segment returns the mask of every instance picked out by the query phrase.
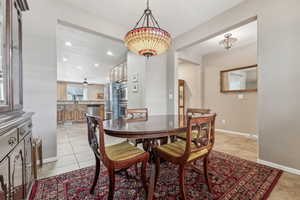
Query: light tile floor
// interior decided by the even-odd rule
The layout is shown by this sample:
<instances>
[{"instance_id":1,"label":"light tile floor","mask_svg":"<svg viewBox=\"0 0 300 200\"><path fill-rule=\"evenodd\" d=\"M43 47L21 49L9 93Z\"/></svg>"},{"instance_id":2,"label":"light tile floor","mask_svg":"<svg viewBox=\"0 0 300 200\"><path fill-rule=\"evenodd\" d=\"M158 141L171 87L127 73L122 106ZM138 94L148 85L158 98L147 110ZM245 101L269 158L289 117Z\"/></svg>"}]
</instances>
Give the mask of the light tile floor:
<instances>
[{"instance_id":1,"label":"light tile floor","mask_svg":"<svg viewBox=\"0 0 300 200\"><path fill-rule=\"evenodd\" d=\"M43 178L59 174L94 165L95 163L94 156L91 151L88 144L86 129L86 124L77 124L70 126L59 126L57 130L58 154L58 161L46 164L40 169L38 174L39 178ZM255 140L236 135L232 135L223 133L216 133L216 140L214 150L220 151L252 161L256 162L258 151L257 143ZM269 199L274 200L300 200L300 176L284 172L277 185L273 191ZM105 139L106 144L109 145L123 141L123 139L116 138L107 136Z\"/></svg>"},{"instance_id":2,"label":"light tile floor","mask_svg":"<svg viewBox=\"0 0 300 200\"><path fill-rule=\"evenodd\" d=\"M90 166L95 165L95 159L93 154L89 146L87 136L87 129L86 124L73 124L75 125L67 126L59 125L57 129L57 154L58 159L56 162L46 163L43 167L39 169L38 178L44 178L71 171L82 168ZM114 138L115 137L106 136L105 139L106 144L109 145L117 143L124 141L124 139Z\"/></svg>"}]
</instances>

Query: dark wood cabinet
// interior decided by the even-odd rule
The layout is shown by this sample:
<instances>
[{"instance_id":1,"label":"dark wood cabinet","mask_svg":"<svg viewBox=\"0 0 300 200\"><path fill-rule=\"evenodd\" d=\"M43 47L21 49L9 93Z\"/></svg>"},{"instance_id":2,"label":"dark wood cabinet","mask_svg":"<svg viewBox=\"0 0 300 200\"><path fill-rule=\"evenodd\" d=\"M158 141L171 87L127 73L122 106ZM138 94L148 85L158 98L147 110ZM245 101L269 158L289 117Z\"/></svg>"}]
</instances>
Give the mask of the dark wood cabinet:
<instances>
[{"instance_id":1,"label":"dark wood cabinet","mask_svg":"<svg viewBox=\"0 0 300 200\"><path fill-rule=\"evenodd\" d=\"M28 10L28 5L26 0L0 0L0 53L1 57L0 62L0 200L20 200L25 199L29 194L33 180L32 175L31 162L32 134L31 136L32 123L31 121L32 113L25 113L23 110L23 91L22 87L23 83L22 76L23 72L22 57L22 12Z\"/></svg>"},{"instance_id":2,"label":"dark wood cabinet","mask_svg":"<svg viewBox=\"0 0 300 200\"><path fill-rule=\"evenodd\" d=\"M11 170L10 175L10 179L11 199L14 200L24 199L25 197L25 179L24 174L25 176L24 161L24 149L22 145L17 145L13 152L9 155L10 159L10 168Z\"/></svg>"},{"instance_id":3,"label":"dark wood cabinet","mask_svg":"<svg viewBox=\"0 0 300 200\"><path fill-rule=\"evenodd\" d=\"M9 198L9 165L9 159L7 156L0 164L0 199L3 200L8 200Z\"/></svg>"},{"instance_id":4,"label":"dark wood cabinet","mask_svg":"<svg viewBox=\"0 0 300 200\"><path fill-rule=\"evenodd\" d=\"M10 25L11 31L11 63L12 77L16 77L16 78L12 83L13 93L12 104L14 109L20 109L22 108L23 100L23 96L21 91L22 89L22 13L22 8L19 6L20 0L13 0L10 6L11 6L11 18L10 22L11 26Z\"/></svg>"},{"instance_id":5,"label":"dark wood cabinet","mask_svg":"<svg viewBox=\"0 0 300 200\"><path fill-rule=\"evenodd\" d=\"M30 131L25 137L24 140L24 161L25 179L25 196L28 196L29 194L30 188L32 184L33 180L33 176L32 161L32 135Z\"/></svg>"},{"instance_id":6,"label":"dark wood cabinet","mask_svg":"<svg viewBox=\"0 0 300 200\"><path fill-rule=\"evenodd\" d=\"M0 162L0 200L21 200L26 198L29 194L33 181L32 170L31 165L32 167L32 156L31 151L32 147L31 120L32 113L25 113L20 116L15 118L13 122L9 121L0 124L0 149L1 153Z\"/></svg>"}]
</instances>

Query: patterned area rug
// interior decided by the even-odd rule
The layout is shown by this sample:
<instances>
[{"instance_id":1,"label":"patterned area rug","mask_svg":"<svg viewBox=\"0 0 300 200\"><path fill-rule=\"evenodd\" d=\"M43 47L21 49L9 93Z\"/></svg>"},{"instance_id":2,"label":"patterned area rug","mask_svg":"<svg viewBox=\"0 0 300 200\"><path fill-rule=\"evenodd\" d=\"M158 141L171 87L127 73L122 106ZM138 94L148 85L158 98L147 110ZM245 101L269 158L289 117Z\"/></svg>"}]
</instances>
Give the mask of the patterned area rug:
<instances>
[{"instance_id":1,"label":"patterned area rug","mask_svg":"<svg viewBox=\"0 0 300 200\"><path fill-rule=\"evenodd\" d=\"M209 193L202 174L197 173L190 169L187 169L186 176L186 186L188 199L195 200L203 199L206 200L227 200L232 199L237 200L265 200L273 189L281 175L282 171L266 166L235 157L224 153L214 151L211 155L209 167L210 178L212 181L212 188L213 192ZM94 171L94 167L90 167L74 171L45 179L39 180L35 183L30 200L48 200L56 199L61 200L65 199L72 200L98 200L107 199L109 181L106 168L101 166L101 173L95 191L95 195L90 195L89 190L93 179ZM155 198L160 200L179 199L179 185L177 167L174 165L166 162L161 164L161 173L155 193ZM116 187L114 199L121 200L138 200L145 199L145 193L142 186L141 181L133 179L126 179L126 176L116 175ZM202 167L202 161L200 159L197 163L198 167ZM133 167L129 172L135 174Z\"/></svg>"}]
</instances>

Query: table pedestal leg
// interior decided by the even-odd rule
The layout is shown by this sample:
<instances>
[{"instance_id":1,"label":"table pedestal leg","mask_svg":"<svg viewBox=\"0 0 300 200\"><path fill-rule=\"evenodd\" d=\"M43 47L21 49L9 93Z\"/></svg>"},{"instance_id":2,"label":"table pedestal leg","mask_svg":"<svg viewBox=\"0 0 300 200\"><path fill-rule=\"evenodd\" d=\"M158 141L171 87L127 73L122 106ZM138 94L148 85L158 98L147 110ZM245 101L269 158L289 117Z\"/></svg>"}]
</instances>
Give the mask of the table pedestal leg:
<instances>
[{"instance_id":1,"label":"table pedestal leg","mask_svg":"<svg viewBox=\"0 0 300 200\"><path fill-rule=\"evenodd\" d=\"M151 164L152 160L154 163L155 159L154 149L159 145L158 142L159 139L145 139L143 143L143 147L144 151L148 152L150 153L150 157L149 161Z\"/></svg>"}]
</instances>

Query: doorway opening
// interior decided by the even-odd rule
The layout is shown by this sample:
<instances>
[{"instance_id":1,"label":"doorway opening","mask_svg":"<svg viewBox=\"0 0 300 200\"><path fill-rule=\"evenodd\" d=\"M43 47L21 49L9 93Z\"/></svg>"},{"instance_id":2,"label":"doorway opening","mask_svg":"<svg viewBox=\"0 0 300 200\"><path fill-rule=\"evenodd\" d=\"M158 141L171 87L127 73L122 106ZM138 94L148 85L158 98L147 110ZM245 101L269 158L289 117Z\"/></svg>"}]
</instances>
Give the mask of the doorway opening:
<instances>
[{"instance_id":1,"label":"doorway opening","mask_svg":"<svg viewBox=\"0 0 300 200\"><path fill-rule=\"evenodd\" d=\"M126 104L126 93L118 94L112 94L113 87L120 89L124 85L123 80L125 80L126 70L125 72L127 54L127 50L122 41L68 23L59 21L57 25L57 149L58 161L52 173L71 171L94 164L94 157L88 143L86 121L86 113L99 116L103 119L111 119L114 111L118 114L121 111L120 102L112 100L113 95L122 98L124 104ZM106 143L109 144L117 142L109 138Z\"/></svg>"},{"instance_id":2,"label":"doorway opening","mask_svg":"<svg viewBox=\"0 0 300 200\"><path fill-rule=\"evenodd\" d=\"M185 83L184 94L185 109L192 107L208 109L212 112L217 113L216 126L218 140L216 140L216 149L223 150L228 153L238 155L244 158L256 161L258 153L258 147L257 142L258 138L257 119L257 98L259 93L258 86L258 78L259 66L257 66L257 20L255 19L231 30L215 35L208 39L192 45L178 51L178 59L177 63L178 79L183 79Z\"/></svg>"}]
</instances>

